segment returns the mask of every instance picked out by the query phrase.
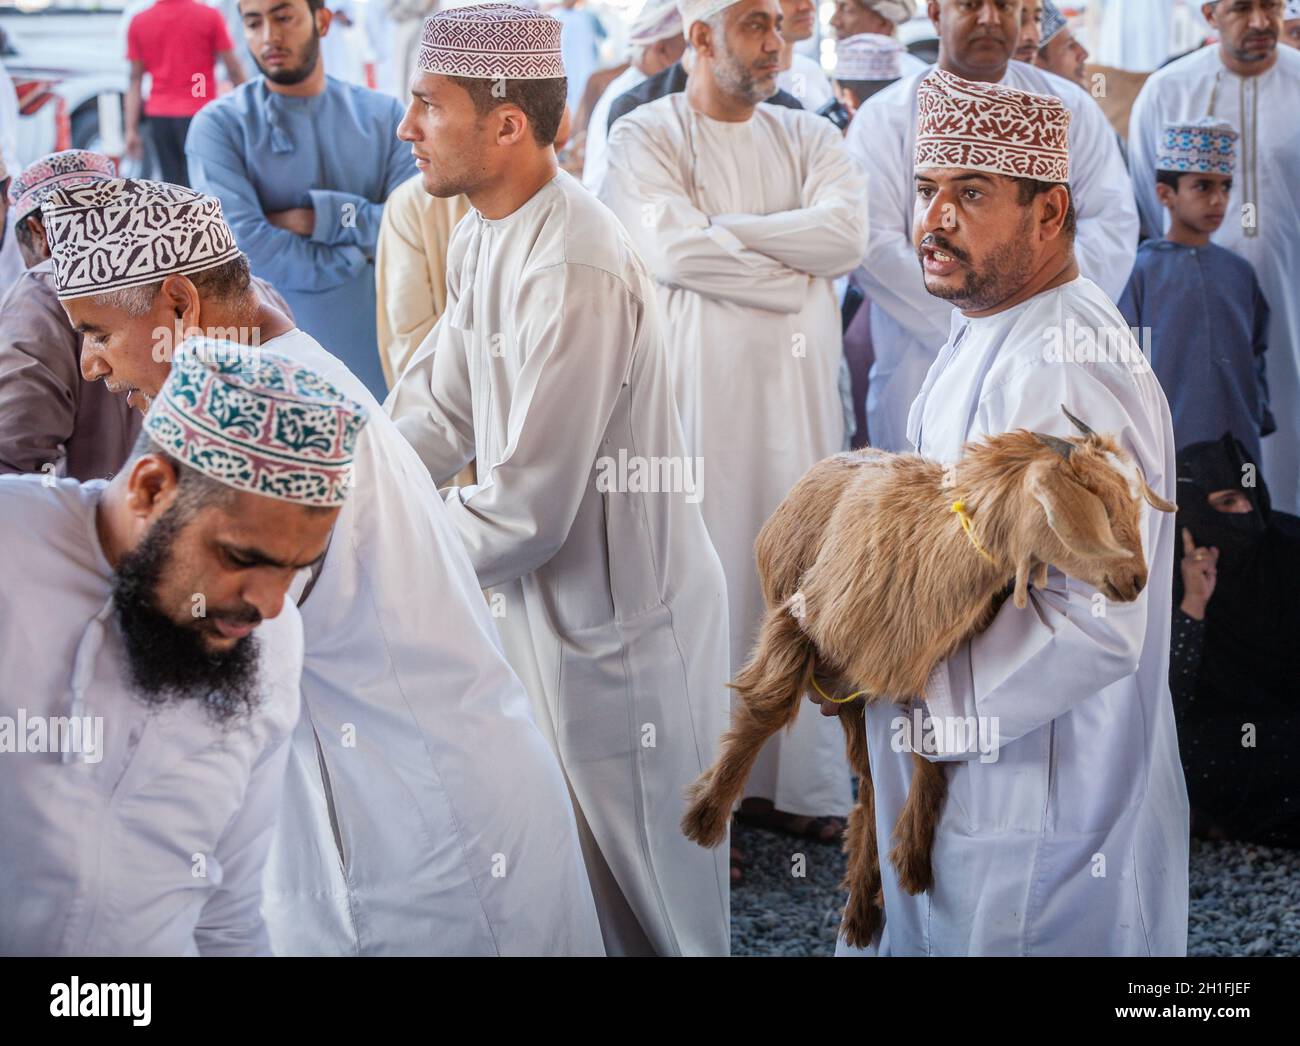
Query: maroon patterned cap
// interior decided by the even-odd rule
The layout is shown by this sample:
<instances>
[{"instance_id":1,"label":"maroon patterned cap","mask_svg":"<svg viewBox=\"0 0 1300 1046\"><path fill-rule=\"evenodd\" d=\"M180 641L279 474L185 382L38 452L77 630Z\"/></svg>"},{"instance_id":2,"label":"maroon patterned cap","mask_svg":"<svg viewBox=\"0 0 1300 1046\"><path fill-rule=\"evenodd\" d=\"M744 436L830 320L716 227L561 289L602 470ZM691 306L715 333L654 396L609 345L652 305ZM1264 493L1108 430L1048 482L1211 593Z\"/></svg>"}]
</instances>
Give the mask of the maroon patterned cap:
<instances>
[{"instance_id":1,"label":"maroon patterned cap","mask_svg":"<svg viewBox=\"0 0 1300 1046\"><path fill-rule=\"evenodd\" d=\"M1071 113L1057 97L1026 92L996 84L968 81L936 67L923 79L918 88L915 169L960 168L1055 183L1069 181L1069 128Z\"/></svg>"}]
</instances>

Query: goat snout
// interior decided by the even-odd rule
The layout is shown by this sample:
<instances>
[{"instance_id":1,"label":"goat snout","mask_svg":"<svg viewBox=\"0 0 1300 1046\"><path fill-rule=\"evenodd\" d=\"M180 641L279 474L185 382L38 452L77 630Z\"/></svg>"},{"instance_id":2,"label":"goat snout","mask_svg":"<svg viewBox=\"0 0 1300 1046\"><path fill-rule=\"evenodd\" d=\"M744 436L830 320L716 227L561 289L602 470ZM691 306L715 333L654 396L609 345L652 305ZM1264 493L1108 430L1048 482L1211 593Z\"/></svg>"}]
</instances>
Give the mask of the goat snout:
<instances>
[{"instance_id":1,"label":"goat snout","mask_svg":"<svg viewBox=\"0 0 1300 1046\"><path fill-rule=\"evenodd\" d=\"M1113 595L1126 602L1136 599L1144 589L1147 579L1147 573L1146 569L1130 570L1120 569L1108 575L1107 579Z\"/></svg>"}]
</instances>

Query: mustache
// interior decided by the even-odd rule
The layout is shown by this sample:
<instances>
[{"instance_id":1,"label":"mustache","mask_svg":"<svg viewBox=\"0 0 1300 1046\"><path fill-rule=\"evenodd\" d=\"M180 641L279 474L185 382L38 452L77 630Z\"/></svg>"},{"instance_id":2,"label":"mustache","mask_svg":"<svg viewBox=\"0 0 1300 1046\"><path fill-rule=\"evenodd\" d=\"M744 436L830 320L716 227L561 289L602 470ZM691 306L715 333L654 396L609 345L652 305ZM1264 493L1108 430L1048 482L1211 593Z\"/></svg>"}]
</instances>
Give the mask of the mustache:
<instances>
[{"instance_id":1,"label":"mustache","mask_svg":"<svg viewBox=\"0 0 1300 1046\"><path fill-rule=\"evenodd\" d=\"M918 248L918 257L927 248L941 250L961 262L970 263L970 254L952 245L945 237L935 233L925 235Z\"/></svg>"},{"instance_id":2,"label":"mustache","mask_svg":"<svg viewBox=\"0 0 1300 1046\"><path fill-rule=\"evenodd\" d=\"M262 620L262 615L256 608L246 605L238 609L230 610L219 608L215 610L209 608L207 614L208 618L218 618L236 624L259 625Z\"/></svg>"}]
</instances>

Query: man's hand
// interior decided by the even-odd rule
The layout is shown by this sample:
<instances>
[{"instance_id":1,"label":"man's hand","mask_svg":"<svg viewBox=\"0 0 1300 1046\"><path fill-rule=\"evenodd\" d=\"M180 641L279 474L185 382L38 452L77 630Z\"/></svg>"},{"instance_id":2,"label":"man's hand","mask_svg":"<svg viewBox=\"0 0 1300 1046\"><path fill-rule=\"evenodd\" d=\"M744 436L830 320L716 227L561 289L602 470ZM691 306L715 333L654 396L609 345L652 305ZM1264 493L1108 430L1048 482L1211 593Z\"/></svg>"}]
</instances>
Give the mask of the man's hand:
<instances>
[{"instance_id":1,"label":"man's hand","mask_svg":"<svg viewBox=\"0 0 1300 1046\"><path fill-rule=\"evenodd\" d=\"M1185 527L1181 530L1184 554L1180 564L1184 586L1184 597L1180 605L1181 611L1195 620L1203 620L1207 604L1215 590L1219 550L1215 547L1202 548L1196 545L1189 530Z\"/></svg>"},{"instance_id":2,"label":"man's hand","mask_svg":"<svg viewBox=\"0 0 1300 1046\"><path fill-rule=\"evenodd\" d=\"M271 224L304 237L310 237L314 231L315 223L314 207L309 206L274 212L267 212L265 216Z\"/></svg>"},{"instance_id":3,"label":"man's hand","mask_svg":"<svg viewBox=\"0 0 1300 1046\"><path fill-rule=\"evenodd\" d=\"M143 142L142 137L138 130L128 130L125 136L125 145L126 155L131 159L138 162L142 160L144 155Z\"/></svg>"}]
</instances>

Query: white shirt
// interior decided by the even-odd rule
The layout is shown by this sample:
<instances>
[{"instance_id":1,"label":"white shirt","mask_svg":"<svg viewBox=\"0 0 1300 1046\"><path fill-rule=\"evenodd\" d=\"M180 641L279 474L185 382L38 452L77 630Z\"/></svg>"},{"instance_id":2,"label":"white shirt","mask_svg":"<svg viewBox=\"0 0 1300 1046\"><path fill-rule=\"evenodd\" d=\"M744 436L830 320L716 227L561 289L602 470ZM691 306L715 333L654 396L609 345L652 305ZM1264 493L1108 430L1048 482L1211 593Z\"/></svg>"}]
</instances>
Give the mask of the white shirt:
<instances>
[{"instance_id":1,"label":"white shirt","mask_svg":"<svg viewBox=\"0 0 1300 1046\"><path fill-rule=\"evenodd\" d=\"M0 477L0 540L10 564L0 598L0 902L0 952L29 955L270 955L267 929L259 913L263 872L284 777L289 738L298 717L302 624L292 603L256 629L262 701L248 716L220 726L193 700L152 707L133 691L112 601L113 572L103 554L96 528L96 509L106 484L65 479L47 487L42 476ZM15 750L19 721L77 716L100 722L101 749L72 755Z\"/></svg>"},{"instance_id":2,"label":"white shirt","mask_svg":"<svg viewBox=\"0 0 1300 1046\"><path fill-rule=\"evenodd\" d=\"M1263 439L1263 471L1275 509L1291 513L1300 512L1300 296L1297 292L1297 274L1300 270L1300 194L1295 186L1300 163L1300 125L1294 112L1300 95L1300 52L1279 43L1274 68L1258 76L1243 79L1223 68L1217 45L1206 47L1154 73L1143 87L1132 110L1129 135L1131 176L1147 233L1161 236L1166 218L1155 192L1156 153L1165 122L1197 120L1211 114L1232 124L1239 133L1236 170L1225 221L1212 240L1244 257L1252 263L1270 309L1267 366L1270 406L1279 430ZM1247 217L1254 221L1254 229L1245 227Z\"/></svg>"},{"instance_id":3,"label":"white shirt","mask_svg":"<svg viewBox=\"0 0 1300 1046\"><path fill-rule=\"evenodd\" d=\"M977 747L939 752L948 772L948 792L934 840L934 887L915 897L902 892L881 846L886 920L878 952L893 955L1185 954L1188 886L1188 807L1168 683L1174 516L1143 507L1142 541L1149 573L1144 593L1132 603L1105 602L1090 586L1052 570L1046 590L1031 587L1025 610L1008 600L987 629L937 666L925 688L925 708L943 724L968 715L997 726L993 761L982 761ZM1134 457L1155 492L1172 500L1175 482L1172 427L1165 396L1130 336L1128 362L1071 362L1053 354L1053 335L1074 330L1128 332L1122 316L1096 284L1081 278L995 315L971 320L954 313L953 336L928 374L910 413L909 432L922 456L944 463L960 460L963 442L1020 428L1061 436L1077 434L1060 410L1062 403L1099 433L1110 434ZM894 717L911 715L909 708L882 702L868 706L868 742L875 793L878 839L888 839L906 798L912 754L893 750ZM934 526L957 526L949 517Z\"/></svg>"},{"instance_id":4,"label":"white shirt","mask_svg":"<svg viewBox=\"0 0 1300 1046\"><path fill-rule=\"evenodd\" d=\"M653 284L615 218L573 178L562 171L510 216L491 220L472 210L456 227L449 250L447 309L389 396L387 407L434 477L450 477L474 457L479 482L449 491L446 511L491 599L510 659L529 688L538 720L549 734L597 850L590 862L607 949L630 947L618 919L628 909L636 917L631 932L660 954L727 954L728 890L726 847L710 852L686 840L679 830L686 788L710 763L726 718L726 600L724 580L696 496L710 491L682 482L687 464L706 485L713 479L688 461L666 363ZM656 485L646 492L632 470L658 460L680 465L677 482L656 469Z\"/></svg>"},{"instance_id":5,"label":"white shirt","mask_svg":"<svg viewBox=\"0 0 1300 1046\"><path fill-rule=\"evenodd\" d=\"M872 303L871 332L876 355L868 395L868 426L872 446L893 451L906 449L906 414L932 361L947 337L952 306L926 291L912 240L915 193L913 177L916 91L927 71L902 79L868 99L850 125L844 144L867 173L870 204L870 243L858 278ZM1023 63L1010 61L1001 83L1014 88L1060 97L1072 114L1069 132L1072 189L1077 217L1076 253L1082 274L1096 281L1113 300L1121 296L1136 256L1138 234L1137 213L1114 132L1096 102L1074 83Z\"/></svg>"},{"instance_id":6,"label":"white shirt","mask_svg":"<svg viewBox=\"0 0 1300 1046\"><path fill-rule=\"evenodd\" d=\"M588 123L585 142L582 182L590 191L598 193L606 170L606 146L608 134L608 120L613 101L645 80L647 76L635 64L631 64L608 85L594 106Z\"/></svg>"},{"instance_id":7,"label":"white shirt","mask_svg":"<svg viewBox=\"0 0 1300 1046\"><path fill-rule=\"evenodd\" d=\"M360 380L301 329L262 344L310 368L368 410L354 455L356 486L339 515L319 576L300 606L306 637L302 720L294 739L281 822L267 875L267 917L277 951L292 954L418 954L467 955L600 954L601 941L564 778L532 715L525 691L507 662L463 547L425 468Z\"/></svg>"},{"instance_id":8,"label":"white shirt","mask_svg":"<svg viewBox=\"0 0 1300 1046\"><path fill-rule=\"evenodd\" d=\"M811 464L842 449L844 420L837 390L842 348L840 311L833 281L859 263L866 225L864 179L845 151L838 130L822 116L762 103L745 122L721 122L696 113L683 92L645 105L617 121L609 139L609 169L601 196L621 219L654 276L668 329L668 353L689 447L707 463L709 482L703 513L726 573L731 610L731 668L735 673L747 659L765 608L753 557L753 543L763 523ZM830 718L800 715L791 731L772 738L748 780L749 793L774 800L782 811L813 815L846 814L852 805L842 733Z\"/></svg>"}]
</instances>

